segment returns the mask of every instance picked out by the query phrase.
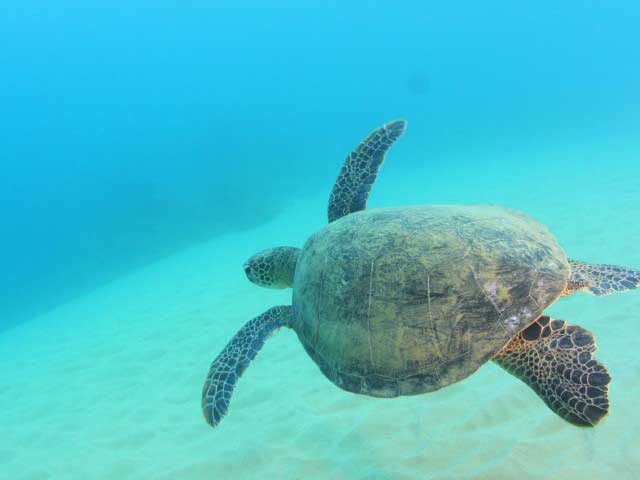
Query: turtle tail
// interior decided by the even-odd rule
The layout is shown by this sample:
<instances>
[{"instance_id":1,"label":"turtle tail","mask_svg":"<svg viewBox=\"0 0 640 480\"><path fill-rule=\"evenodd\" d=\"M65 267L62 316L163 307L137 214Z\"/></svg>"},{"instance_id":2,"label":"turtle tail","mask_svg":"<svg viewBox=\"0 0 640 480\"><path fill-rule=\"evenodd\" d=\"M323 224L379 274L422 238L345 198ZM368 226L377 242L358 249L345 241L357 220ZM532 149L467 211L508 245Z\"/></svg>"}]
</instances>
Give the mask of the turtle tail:
<instances>
[{"instance_id":1,"label":"turtle tail","mask_svg":"<svg viewBox=\"0 0 640 480\"><path fill-rule=\"evenodd\" d=\"M293 316L291 306L280 306L272 308L245 324L237 333L213 362L210 368L202 393L202 408L205 419L212 427L216 427L227 412L236 382L256 356L268 338L284 326L290 326Z\"/></svg>"}]
</instances>

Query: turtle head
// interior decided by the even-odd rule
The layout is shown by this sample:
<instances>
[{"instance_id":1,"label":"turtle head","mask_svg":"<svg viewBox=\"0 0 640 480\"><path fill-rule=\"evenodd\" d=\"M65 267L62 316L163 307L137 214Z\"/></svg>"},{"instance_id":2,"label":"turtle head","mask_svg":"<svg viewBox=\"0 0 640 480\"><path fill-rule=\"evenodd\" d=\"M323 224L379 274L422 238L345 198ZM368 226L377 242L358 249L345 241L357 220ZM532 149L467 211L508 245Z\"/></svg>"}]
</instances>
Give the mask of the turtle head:
<instances>
[{"instance_id":1,"label":"turtle head","mask_svg":"<svg viewBox=\"0 0 640 480\"><path fill-rule=\"evenodd\" d=\"M243 266L245 272L248 278L252 283L266 288L277 289L291 288L293 284L295 269L300 249L295 247L278 247L262 251L252 256Z\"/></svg>"}]
</instances>

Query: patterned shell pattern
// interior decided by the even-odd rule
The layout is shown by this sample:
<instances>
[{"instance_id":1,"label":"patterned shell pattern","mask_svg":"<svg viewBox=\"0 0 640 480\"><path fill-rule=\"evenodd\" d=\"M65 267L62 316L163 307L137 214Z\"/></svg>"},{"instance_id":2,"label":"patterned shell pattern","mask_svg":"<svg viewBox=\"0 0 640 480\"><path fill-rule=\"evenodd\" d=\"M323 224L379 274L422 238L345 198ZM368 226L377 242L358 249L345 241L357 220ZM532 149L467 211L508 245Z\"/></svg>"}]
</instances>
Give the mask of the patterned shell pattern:
<instances>
[{"instance_id":1,"label":"patterned shell pattern","mask_svg":"<svg viewBox=\"0 0 640 480\"><path fill-rule=\"evenodd\" d=\"M524 213L500 207L484 206L428 206L377 209L358 212L339 219L314 234L303 248L296 268L293 297L295 317L293 326L306 350L329 379L344 390L382 397L416 394L433 391L466 378L496 354L513 336L533 322L562 294L570 274L570 268L563 250L545 227Z\"/></svg>"}]
</instances>

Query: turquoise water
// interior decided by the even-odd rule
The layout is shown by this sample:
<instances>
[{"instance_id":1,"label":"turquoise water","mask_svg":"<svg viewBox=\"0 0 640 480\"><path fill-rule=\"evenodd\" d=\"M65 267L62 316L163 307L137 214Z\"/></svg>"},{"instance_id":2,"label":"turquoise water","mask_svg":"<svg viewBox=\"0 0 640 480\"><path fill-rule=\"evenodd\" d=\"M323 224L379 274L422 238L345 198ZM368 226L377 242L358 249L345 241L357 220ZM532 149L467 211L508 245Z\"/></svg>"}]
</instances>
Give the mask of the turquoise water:
<instances>
[{"instance_id":1,"label":"turquoise water","mask_svg":"<svg viewBox=\"0 0 640 480\"><path fill-rule=\"evenodd\" d=\"M383 400L347 394L326 380L290 330L274 335L238 385L229 414L215 431L206 425L200 411L200 392L209 364L243 323L272 306L290 303L291 291L269 291L248 283L241 266L257 250L280 245L299 245L325 224L328 195L345 156L373 129L394 118L407 118L408 130L389 154L371 196L368 208L396 205L479 203L499 204L523 210L548 226L571 258L640 268L640 191L638 184L640 77L640 8L634 2L537 2L528 6L498 1L427 5L420 2L280 2L107 4L14 2L0 7L0 100L1 104L0 225L0 360L5 367L0 375L0 479L153 478L413 479L488 478L634 478L640 467L640 421L634 409L640 396L640 342L633 333L640 313L640 292L597 298L581 293L559 300L547 312L593 331L598 341L598 357L611 371L611 415L595 429L577 429L558 418L522 383L490 363L463 382L429 395Z\"/></svg>"}]
</instances>

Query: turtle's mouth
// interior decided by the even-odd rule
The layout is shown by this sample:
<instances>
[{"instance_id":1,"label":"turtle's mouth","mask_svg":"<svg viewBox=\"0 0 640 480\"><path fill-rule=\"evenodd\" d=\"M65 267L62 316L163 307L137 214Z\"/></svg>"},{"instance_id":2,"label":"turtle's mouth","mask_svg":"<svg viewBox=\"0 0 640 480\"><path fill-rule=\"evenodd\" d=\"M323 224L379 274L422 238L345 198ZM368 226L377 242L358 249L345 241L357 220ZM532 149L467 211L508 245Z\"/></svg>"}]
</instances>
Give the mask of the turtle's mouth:
<instances>
[{"instance_id":1,"label":"turtle's mouth","mask_svg":"<svg viewBox=\"0 0 640 480\"><path fill-rule=\"evenodd\" d=\"M256 279L254 273L254 272L250 264L248 262L244 264L243 265L243 269L249 281L253 282L251 283L256 283Z\"/></svg>"}]
</instances>

